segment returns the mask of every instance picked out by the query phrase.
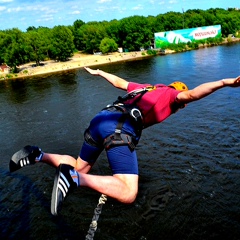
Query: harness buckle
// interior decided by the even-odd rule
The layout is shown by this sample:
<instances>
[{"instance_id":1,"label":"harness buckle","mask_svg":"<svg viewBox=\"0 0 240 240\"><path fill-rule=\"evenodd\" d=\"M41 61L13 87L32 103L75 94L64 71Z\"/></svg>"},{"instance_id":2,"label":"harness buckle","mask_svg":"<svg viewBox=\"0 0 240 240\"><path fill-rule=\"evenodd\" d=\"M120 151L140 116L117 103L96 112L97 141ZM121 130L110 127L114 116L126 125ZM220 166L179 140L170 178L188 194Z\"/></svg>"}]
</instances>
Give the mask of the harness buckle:
<instances>
[{"instance_id":1,"label":"harness buckle","mask_svg":"<svg viewBox=\"0 0 240 240\"><path fill-rule=\"evenodd\" d=\"M140 110L136 108L132 108L134 109L131 109L130 114L135 120L136 121L138 121L140 117L141 120L142 118L142 116Z\"/></svg>"},{"instance_id":2,"label":"harness buckle","mask_svg":"<svg viewBox=\"0 0 240 240\"><path fill-rule=\"evenodd\" d=\"M121 134L121 130L119 129L115 129L115 133L120 134Z\"/></svg>"}]
</instances>

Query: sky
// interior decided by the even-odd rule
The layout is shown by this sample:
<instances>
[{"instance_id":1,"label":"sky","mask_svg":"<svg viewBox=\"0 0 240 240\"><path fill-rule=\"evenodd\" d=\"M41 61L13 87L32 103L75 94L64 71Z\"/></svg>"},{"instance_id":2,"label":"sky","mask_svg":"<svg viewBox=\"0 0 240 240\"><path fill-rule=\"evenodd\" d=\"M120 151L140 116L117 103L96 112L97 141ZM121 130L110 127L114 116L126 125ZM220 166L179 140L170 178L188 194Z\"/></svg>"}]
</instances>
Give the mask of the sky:
<instances>
[{"instance_id":1,"label":"sky","mask_svg":"<svg viewBox=\"0 0 240 240\"><path fill-rule=\"evenodd\" d=\"M114 19L120 20L120 19L136 15L145 16L151 15L156 16L170 11L179 12L187 11L189 9L199 9L206 10L210 8L240 8L240 0L0 0L0 30L4 30L8 29L17 28L25 32L29 26L39 27L39 26L52 28L58 25L65 25L63 26L73 25L74 21L81 20L86 23L92 21L110 21Z\"/></svg>"}]
</instances>

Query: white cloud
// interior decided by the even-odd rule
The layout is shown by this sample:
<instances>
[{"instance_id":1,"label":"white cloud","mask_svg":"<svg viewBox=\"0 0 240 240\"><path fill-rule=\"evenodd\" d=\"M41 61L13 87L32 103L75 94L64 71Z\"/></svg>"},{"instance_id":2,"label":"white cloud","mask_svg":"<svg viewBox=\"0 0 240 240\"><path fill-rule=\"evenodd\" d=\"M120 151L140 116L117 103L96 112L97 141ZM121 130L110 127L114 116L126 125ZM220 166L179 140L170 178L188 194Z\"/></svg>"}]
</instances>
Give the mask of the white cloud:
<instances>
[{"instance_id":1,"label":"white cloud","mask_svg":"<svg viewBox=\"0 0 240 240\"><path fill-rule=\"evenodd\" d=\"M103 12L107 9L104 7L99 7L94 10L97 12Z\"/></svg>"},{"instance_id":2,"label":"white cloud","mask_svg":"<svg viewBox=\"0 0 240 240\"><path fill-rule=\"evenodd\" d=\"M100 0L96 2L101 4L103 3L110 2L113 0Z\"/></svg>"},{"instance_id":3,"label":"white cloud","mask_svg":"<svg viewBox=\"0 0 240 240\"><path fill-rule=\"evenodd\" d=\"M142 10L143 8L143 6L141 5L139 5L132 8L134 10Z\"/></svg>"},{"instance_id":4,"label":"white cloud","mask_svg":"<svg viewBox=\"0 0 240 240\"><path fill-rule=\"evenodd\" d=\"M77 15L81 13L79 10L75 10L77 11L73 11L72 13L69 14L76 15Z\"/></svg>"},{"instance_id":5,"label":"white cloud","mask_svg":"<svg viewBox=\"0 0 240 240\"><path fill-rule=\"evenodd\" d=\"M175 0L170 0L169 3L170 4L174 4L178 2Z\"/></svg>"},{"instance_id":6,"label":"white cloud","mask_svg":"<svg viewBox=\"0 0 240 240\"><path fill-rule=\"evenodd\" d=\"M15 12L19 12L30 11L30 12L35 11L39 12L52 13L57 13L57 10L51 9L50 9L47 7L43 7L39 5L34 5L36 6L19 7L13 8L8 8L7 11L9 13Z\"/></svg>"},{"instance_id":7,"label":"white cloud","mask_svg":"<svg viewBox=\"0 0 240 240\"><path fill-rule=\"evenodd\" d=\"M36 20L36 22L45 22L52 21L54 18L51 16L44 16L46 17L41 17L41 18Z\"/></svg>"},{"instance_id":8,"label":"white cloud","mask_svg":"<svg viewBox=\"0 0 240 240\"><path fill-rule=\"evenodd\" d=\"M20 7L16 7L18 8L10 8L6 11L9 13L15 12L19 12L24 10L24 8Z\"/></svg>"},{"instance_id":9,"label":"white cloud","mask_svg":"<svg viewBox=\"0 0 240 240\"><path fill-rule=\"evenodd\" d=\"M0 0L0 3L6 3L13 2L15 0Z\"/></svg>"},{"instance_id":10,"label":"white cloud","mask_svg":"<svg viewBox=\"0 0 240 240\"><path fill-rule=\"evenodd\" d=\"M0 11L3 11L7 8L5 7L0 6Z\"/></svg>"}]
</instances>

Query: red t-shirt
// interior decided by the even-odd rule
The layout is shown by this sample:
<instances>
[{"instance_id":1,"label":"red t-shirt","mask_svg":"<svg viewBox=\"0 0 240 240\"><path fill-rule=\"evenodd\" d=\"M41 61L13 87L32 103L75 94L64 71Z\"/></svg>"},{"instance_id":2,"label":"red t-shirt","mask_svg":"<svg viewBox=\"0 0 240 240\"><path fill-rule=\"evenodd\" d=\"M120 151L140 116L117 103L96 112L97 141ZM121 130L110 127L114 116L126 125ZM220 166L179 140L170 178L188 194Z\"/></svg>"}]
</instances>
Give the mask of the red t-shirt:
<instances>
[{"instance_id":1,"label":"red t-shirt","mask_svg":"<svg viewBox=\"0 0 240 240\"><path fill-rule=\"evenodd\" d=\"M143 120L144 128L148 127L154 124L159 123L163 121L173 113L173 105L178 103L176 101L177 94L178 96L179 91L162 84L158 84L156 85L156 89L145 93L141 98L136 104L141 112L143 117ZM151 84L142 84L130 82L128 85L127 92L130 92L134 90L143 88L147 86L151 86ZM134 99L132 100L128 100L127 103L130 103L134 101Z\"/></svg>"}]
</instances>

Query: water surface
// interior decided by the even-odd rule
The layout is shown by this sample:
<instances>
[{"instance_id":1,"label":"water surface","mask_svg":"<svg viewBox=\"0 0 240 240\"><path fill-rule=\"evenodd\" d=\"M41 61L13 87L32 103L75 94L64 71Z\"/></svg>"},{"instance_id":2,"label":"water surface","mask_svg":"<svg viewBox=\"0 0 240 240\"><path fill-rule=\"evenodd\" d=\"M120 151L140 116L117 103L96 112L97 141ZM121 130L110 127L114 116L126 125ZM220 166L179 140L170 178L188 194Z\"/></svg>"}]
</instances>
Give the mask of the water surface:
<instances>
[{"instance_id":1,"label":"water surface","mask_svg":"<svg viewBox=\"0 0 240 240\"><path fill-rule=\"evenodd\" d=\"M240 112L239 103L240 89L225 88L200 101L189 104L183 111L179 111L164 122L145 130L137 148L140 174L139 193L135 203L130 205L121 204L109 198L100 217L96 234L94 239L137 239L141 240L172 239L239 239L240 233L240 131ZM0 81L0 119L1 123L0 134L0 174L1 178L0 187L0 239L84 239L87 233L100 194L88 189L78 189L65 201L61 217L53 217L50 212L50 203L55 169L43 164L27 167L11 174L7 171L10 156L26 144L39 145L44 151L77 156L83 139L83 133L92 117L101 109L123 92L114 88L100 77L94 77L81 69L65 73L23 80ZM165 56L159 56L139 61L116 63L96 67L124 78L130 81L168 84L177 80L183 81L191 88L205 82L240 75L240 44L232 44ZM91 174L111 174L104 152L92 170Z\"/></svg>"}]
</instances>

